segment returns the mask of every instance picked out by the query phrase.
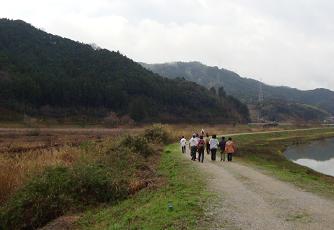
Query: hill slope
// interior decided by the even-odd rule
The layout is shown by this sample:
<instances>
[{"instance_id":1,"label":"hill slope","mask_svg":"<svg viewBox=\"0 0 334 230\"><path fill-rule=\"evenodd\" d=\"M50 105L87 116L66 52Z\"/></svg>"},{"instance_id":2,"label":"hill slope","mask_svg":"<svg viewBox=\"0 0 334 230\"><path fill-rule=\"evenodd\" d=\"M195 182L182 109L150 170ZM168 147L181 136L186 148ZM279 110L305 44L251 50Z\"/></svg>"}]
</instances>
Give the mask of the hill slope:
<instances>
[{"instance_id":1,"label":"hill slope","mask_svg":"<svg viewBox=\"0 0 334 230\"><path fill-rule=\"evenodd\" d=\"M287 87L276 87L264 84L258 81L252 79L240 77L239 75L231 71L224 69L220 69L217 67L210 67L197 62L174 62L176 63L154 64L147 64L141 63L144 67L149 69L156 73L169 78L181 78L198 83L208 88L215 86L223 86L227 94L231 95L248 104L256 104L258 99L258 94L259 84L262 84L264 96L266 102L275 101L279 100L289 102L289 104L294 103L301 105L302 104L314 106L334 114L334 92L326 89L319 89L304 91ZM321 118L329 115L323 111L321 112ZM306 109L310 111L310 106ZM306 110L303 112L307 113Z\"/></svg>"},{"instance_id":2,"label":"hill slope","mask_svg":"<svg viewBox=\"0 0 334 230\"><path fill-rule=\"evenodd\" d=\"M71 116L85 114L98 117L102 117L111 111L115 112L120 115L130 114L132 118L139 121L248 121L248 111L243 111L237 103L232 102L226 97L219 98L203 87L184 80L173 80L161 77L155 74L117 52L111 52L105 49L97 49L88 45L50 34L35 28L29 24L19 20L0 19L0 107L13 109L13 110L39 116Z\"/></svg>"}]
</instances>

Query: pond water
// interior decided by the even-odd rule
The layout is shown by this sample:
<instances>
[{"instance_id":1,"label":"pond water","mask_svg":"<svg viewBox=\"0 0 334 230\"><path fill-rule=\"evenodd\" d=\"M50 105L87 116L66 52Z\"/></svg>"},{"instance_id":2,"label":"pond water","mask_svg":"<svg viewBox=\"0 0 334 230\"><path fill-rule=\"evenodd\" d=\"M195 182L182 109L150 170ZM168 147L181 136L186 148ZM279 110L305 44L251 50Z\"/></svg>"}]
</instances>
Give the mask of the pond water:
<instances>
[{"instance_id":1,"label":"pond water","mask_svg":"<svg viewBox=\"0 0 334 230\"><path fill-rule=\"evenodd\" d=\"M284 154L287 158L296 163L311 168L316 171L329 175L334 176L334 138L326 139L327 140L316 141L309 144L305 144L289 147Z\"/></svg>"}]
</instances>

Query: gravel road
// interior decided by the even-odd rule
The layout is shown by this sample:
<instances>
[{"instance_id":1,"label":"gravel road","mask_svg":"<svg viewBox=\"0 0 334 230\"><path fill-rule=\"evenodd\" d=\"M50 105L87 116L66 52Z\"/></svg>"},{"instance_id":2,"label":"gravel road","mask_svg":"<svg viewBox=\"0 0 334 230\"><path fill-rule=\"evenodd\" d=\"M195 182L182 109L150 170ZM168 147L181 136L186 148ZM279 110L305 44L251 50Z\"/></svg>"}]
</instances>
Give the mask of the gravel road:
<instances>
[{"instance_id":1,"label":"gravel road","mask_svg":"<svg viewBox=\"0 0 334 230\"><path fill-rule=\"evenodd\" d=\"M204 163L194 162L207 177L209 190L218 195L218 200L209 205L207 212L208 218L212 220L206 229L224 229L233 230L237 229L258 230L284 229L299 230L318 230L334 229L334 201L319 196L308 192L303 191L291 184L285 183L263 173L259 170L236 162L210 162L209 155L205 155L206 159Z\"/></svg>"}]
</instances>

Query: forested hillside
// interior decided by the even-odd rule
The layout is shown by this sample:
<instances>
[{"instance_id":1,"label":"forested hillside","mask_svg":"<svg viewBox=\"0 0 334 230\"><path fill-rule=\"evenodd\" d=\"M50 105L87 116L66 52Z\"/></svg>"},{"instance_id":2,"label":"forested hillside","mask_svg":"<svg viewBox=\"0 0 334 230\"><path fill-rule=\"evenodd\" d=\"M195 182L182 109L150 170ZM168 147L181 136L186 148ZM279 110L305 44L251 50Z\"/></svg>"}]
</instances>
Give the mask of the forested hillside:
<instances>
[{"instance_id":1,"label":"forested hillside","mask_svg":"<svg viewBox=\"0 0 334 230\"><path fill-rule=\"evenodd\" d=\"M219 97L205 88L194 83L179 79L173 80L160 77L119 53L101 49L47 33L19 20L0 19L0 111L15 111L19 114L27 114L34 116L68 117L85 115L102 118L113 112L120 116L130 115L135 121L201 121L224 122L244 122L249 118L247 107L235 99L224 96Z\"/></svg>"},{"instance_id":2,"label":"forested hillside","mask_svg":"<svg viewBox=\"0 0 334 230\"><path fill-rule=\"evenodd\" d=\"M274 121L300 122L323 121L331 115L326 111L310 105L291 102L278 100L267 100L261 104L260 109L262 118L267 120Z\"/></svg>"},{"instance_id":3,"label":"forested hillside","mask_svg":"<svg viewBox=\"0 0 334 230\"><path fill-rule=\"evenodd\" d=\"M223 86L227 94L231 95L239 99L243 102L249 104L256 104L258 99L258 91L260 82L252 79L240 77L239 75L231 71L222 68L206 66L198 62L174 62L176 63L154 64L142 64L147 68L163 76L170 78L184 78L184 79L196 82L208 88ZM293 88L285 87L275 87L261 83L262 85L264 97L265 101L269 102L273 100L279 100L315 106L334 114L334 92L326 89L319 89L304 91Z\"/></svg>"}]
</instances>

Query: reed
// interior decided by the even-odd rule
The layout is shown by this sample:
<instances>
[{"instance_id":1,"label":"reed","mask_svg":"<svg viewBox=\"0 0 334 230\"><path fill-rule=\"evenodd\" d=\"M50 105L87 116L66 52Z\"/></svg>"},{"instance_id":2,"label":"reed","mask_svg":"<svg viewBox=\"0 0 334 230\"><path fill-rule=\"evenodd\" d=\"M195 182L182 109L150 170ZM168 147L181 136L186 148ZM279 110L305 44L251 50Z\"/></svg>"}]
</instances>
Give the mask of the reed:
<instances>
[{"instance_id":1,"label":"reed","mask_svg":"<svg viewBox=\"0 0 334 230\"><path fill-rule=\"evenodd\" d=\"M0 205L3 203L16 191L28 180L34 176L40 173L46 168L50 166L69 166L79 159L85 156L87 157L86 151L84 149L75 147L65 146L59 149L45 149L41 150L15 154L11 153L4 153L0 154Z\"/></svg>"}]
</instances>

